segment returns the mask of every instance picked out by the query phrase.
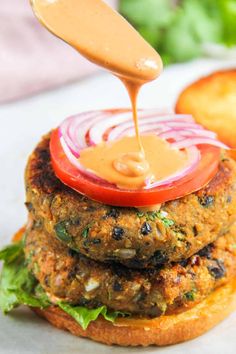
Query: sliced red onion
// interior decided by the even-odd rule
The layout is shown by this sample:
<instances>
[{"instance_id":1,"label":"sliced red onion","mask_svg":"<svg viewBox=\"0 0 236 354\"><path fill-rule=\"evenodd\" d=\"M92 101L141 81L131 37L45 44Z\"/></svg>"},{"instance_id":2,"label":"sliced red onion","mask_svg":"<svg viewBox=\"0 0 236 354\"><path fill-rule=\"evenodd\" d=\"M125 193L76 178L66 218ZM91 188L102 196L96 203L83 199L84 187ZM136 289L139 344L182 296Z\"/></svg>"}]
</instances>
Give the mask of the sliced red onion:
<instances>
[{"instance_id":1,"label":"sliced red onion","mask_svg":"<svg viewBox=\"0 0 236 354\"><path fill-rule=\"evenodd\" d=\"M60 142L65 153L68 159L71 163L74 166L82 173L87 176L88 176L93 179L96 180L104 182L104 180L99 177L92 172L85 168L80 163L78 159L78 158L75 157L67 145L63 137L61 135L60 140Z\"/></svg>"},{"instance_id":2,"label":"sliced red onion","mask_svg":"<svg viewBox=\"0 0 236 354\"><path fill-rule=\"evenodd\" d=\"M180 128L176 128L174 129L170 129L164 132L159 133L158 136L164 139L173 139L177 141L183 140L184 139L188 137L189 138L194 136L195 137L204 137L214 139L216 139L216 134L212 132L206 130L194 129L189 130L188 128L186 129ZM178 138L182 137L181 138L181 139Z\"/></svg>"},{"instance_id":3,"label":"sliced red onion","mask_svg":"<svg viewBox=\"0 0 236 354\"><path fill-rule=\"evenodd\" d=\"M172 115L168 114L157 117L157 115L151 114L153 115L143 116L139 116L139 126L140 132L145 132L149 131L150 133L153 128L154 127L158 128L158 126L162 129L168 125L168 122L173 123L178 125L179 121L182 125L184 122L192 124L193 120L192 117L187 115L181 115L181 120L177 118L173 118L177 116L172 114ZM135 132L133 121L128 120L130 121L123 123L122 123L112 129L112 130L109 135L109 140L115 140L122 137L122 136L127 135L134 134Z\"/></svg>"},{"instance_id":4,"label":"sliced red onion","mask_svg":"<svg viewBox=\"0 0 236 354\"><path fill-rule=\"evenodd\" d=\"M102 183L111 184L95 175L93 171L88 170L81 165L78 159L82 150L94 145L96 145L104 141L106 135L106 141L113 141L124 136L135 136L135 131L132 116L132 112L128 110L108 110L106 111L93 111L87 112L67 118L59 127L60 141L64 151L70 162L83 174ZM216 134L203 128L201 125L195 123L191 115L179 115L169 112L165 112L158 110L138 110L140 134L155 134L161 138L169 141L172 149L185 150L188 158L188 163L186 167L165 179L152 183L150 179L147 179L145 189L155 188L163 185L167 185L183 177L194 169L199 162L200 158L200 152L197 145L208 144L224 149L230 149L226 145L217 140Z\"/></svg>"},{"instance_id":5,"label":"sliced red onion","mask_svg":"<svg viewBox=\"0 0 236 354\"><path fill-rule=\"evenodd\" d=\"M200 151L194 146L193 146L186 150L186 151L189 163L188 164L185 168L181 170L176 172L176 173L169 176L168 179L159 180L159 181L152 183L149 181L147 181L147 185L144 189L156 188L157 187L167 185L176 181L185 175L186 175L192 171L196 166L200 160Z\"/></svg>"},{"instance_id":6,"label":"sliced red onion","mask_svg":"<svg viewBox=\"0 0 236 354\"><path fill-rule=\"evenodd\" d=\"M110 114L110 117L101 120L89 130L90 145L95 145L103 141L103 137L107 130L111 128L116 129L122 127L132 126L133 124L131 113L129 110L124 112L119 112L115 114ZM139 113L139 122L141 125L145 122L152 122L150 121L156 122L159 118L163 118L161 120L167 119L167 117L171 117L175 116L166 113L159 117L157 114L157 111L147 110L149 111L144 111L140 110ZM190 116L186 116L186 119L190 120ZM109 136L109 140L112 140Z\"/></svg>"},{"instance_id":7,"label":"sliced red onion","mask_svg":"<svg viewBox=\"0 0 236 354\"><path fill-rule=\"evenodd\" d=\"M202 136L204 137L197 136L199 137L191 136L187 138L177 142L171 144L172 147L178 149L185 149L195 145L201 145L205 144L214 146L218 147L222 149L228 150L230 149L228 146L221 142L215 139L209 138Z\"/></svg>"},{"instance_id":8,"label":"sliced red onion","mask_svg":"<svg viewBox=\"0 0 236 354\"><path fill-rule=\"evenodd\" d=\"M151 134L155 133L158 135L163 132L170 129L175 130L181 129L179 128L186 129L194 129L194 127L201 129L196 124L186 123L178 121L175 121L174 123L167 121L165 122L157 123L150 123L142 124L142 122L139 126L140 133ZM111 132L108 139L110 140L114 140L119 139L124 136L133 136L135 133L135 129L132 125L130 128L125 130L119 135L114 137L114 134L113 137ZM114 130L116 129L115 127Z\"/></svg>"},{"instance_id":9,"label":"sliced red onion","mask_svg":"<svg viewBox=\"0 0 236 354\"><path fill-rule=\"evenodd\" d=\"M75 155L79 156L79 151L88 147L86 140L86 135L91 126L92 126L98 121L106 118L106 112L100 111L96 112L87 112L83 115L73 116L64 121L60 127L60 130L66 142L70 148Z\"/></svg>"},{"instance_id":10,"label":"sliced red onion","mask_svg":"<svg viewBox=\"0 0 236 354\"><path fill-rule=\"evenodd\" d=\"M130 112L126 112L128 113L119 113L115 115L112 115L106 119L99 121L97 124L93 125L89 131L89 135L90 143L96 145L102 142L103 141L103 137L105 133L108 129L127 121L130 119Z\"/></svg>"}]
</instances>

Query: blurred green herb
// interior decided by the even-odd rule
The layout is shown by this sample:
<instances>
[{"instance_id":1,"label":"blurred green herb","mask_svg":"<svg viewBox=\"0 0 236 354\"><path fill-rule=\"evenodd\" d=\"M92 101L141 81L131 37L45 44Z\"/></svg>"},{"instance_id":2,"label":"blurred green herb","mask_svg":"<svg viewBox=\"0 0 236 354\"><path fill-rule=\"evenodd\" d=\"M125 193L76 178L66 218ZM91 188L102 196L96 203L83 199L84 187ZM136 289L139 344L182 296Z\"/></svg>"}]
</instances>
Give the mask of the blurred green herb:
<instances>
[{"instance_id":1,"label":"blurred green herb","mask_svg":"<svg viewBox=\"0 0 236 354\"><path fill-rule=\"evenodd\" d=\"M231 46L236 44L236 0L164 0L120 0L120 11L139 31L144 38L155 48L159 51L165 63L178 62L189 60L202 54L203 44L212 43L219 43Z\"/></svg>"},{"instance_id":2,"label":"blurred green herb","mask_svg":"<svg viewBox=\"0 0 236 354\"><path fill-rule=\"evenodd\" d=\"M194 289L184 294L184 298L189 301L194 301L196 296L196 290Z\"/></svg>"},{"instance_id":3,"label":"blurred green herb","mask_svg":"<svg viewBox=\"0 0 236 354\"><path fill-rule=\"evenodd\" d=\"M146 217L144 218L148 221L154 221L158 219L160 219L165 227L170 227L174 225L174 221L170 219L166 218L166 213L162 211L151 211L147 212L137 212L137 217L139 218Z\"/></svg>"},{"instance_id":4,"label":"blurred green herb","mask_svg":"<svg viewBox=\"0 0 236 354\"><path fill-rule=\"evenodd\" d=\"M86 226L82 232L82 236L83 238L87 238L89 233L90 227L92 226L89 225L87 226Z\"/></svg>"}]
</instances>

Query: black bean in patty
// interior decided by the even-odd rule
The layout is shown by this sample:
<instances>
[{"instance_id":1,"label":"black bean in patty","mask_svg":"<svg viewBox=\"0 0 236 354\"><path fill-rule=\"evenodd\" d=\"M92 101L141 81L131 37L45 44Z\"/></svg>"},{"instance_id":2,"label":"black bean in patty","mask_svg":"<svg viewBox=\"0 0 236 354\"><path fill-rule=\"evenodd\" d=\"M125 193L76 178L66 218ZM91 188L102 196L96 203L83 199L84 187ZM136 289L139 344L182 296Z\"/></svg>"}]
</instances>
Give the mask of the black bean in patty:
<instances>
[{"instance_id":1,"label":"black bean in patty","mask_svg":"<svg viewBox=\"0 0 236 354\"><path fill-rule=\"evenodd\" d=\"M144 235L148 235L151 231L152 233L152 228L148 222L144 222L141 228L141 234Z\"/></svg>"},{"instance_id":2,"label":"black bean in patty","mask_svg":"<svg viewBox=\"0 0 236 354\"><path fill-rule=\"evenodd\" d=\"M152 258L153 263L157 265L161 265L168 261L167 257L164 252L158 250L158 251L155 252L153 257Z\"/></svg>"},{"instance_id":3,"label":"black bean in patty","mask_svg":"<svg viewBox=\"0 0 236 354\"><path fill-rule=\"evenodd\" d=\"M180 264L182 267L186 267L188 263L188 259L184 260L183 259L180 263Z\"/></svg>"},{"instance_id":4,"label":"black bean in patty","mask_svg":"<svg viewBox=\"0 0 236 354\"><path fill-rule=\"evenodd\" d=\"M50 285L50 278L47 274L44 279L44 283L48 288Z\"/></svg>"},{"instance_id":5,"label":"black bean in patty","mask_svg":"<svg viewBox=\"0 0 236 354\"><path fill-rule=\"evenodd\" d=\"M92 243L95 244L101 244L101 240L102 239L96 238L92 240Z\"/></svg>"},{"instance_id":6,"label":"black bean in patty","mask_svg":"<svg viewBox=\"0 0 236 354\"><path fill-rule=\"evenodd\" d=\"M206 195L204 196L200 198L199 197L199 202L201 206L205 207L209 207L213 205L214 203L214 196Z\"/></svg>"},{"instance_id":7,"label":"black bean in patty","mask_svg":"<svg viewBox=\"0 0 236 354\"><path fill-rule=\"evenodd\" d=\"M124 232L123 228L119 227L115 227L114 226L112 235L113 239L114 239L118 241L122 240L123 238Z\"/></svg>"},{"instance_id":8,"label":"black bean in patty","mask_svg":"<svg viewBox=\"0 0 236 354\"><path fill-rule=\"evenodd\" d=\"M198 255L202 257L207 257L205 258L211 259L211 255L213 247L213 246L214 245L210 244L208 245L198 252Z\"/></svg>"},{"instance_id":9,"label":"black bean in patty","mask_svg":"<svg viewBox=\"0 0 236 354\"><path fill-rule=\"evenodd\" d=\"M224 277L226 272L225 267L223 262L217 259L213 261L215 264L208 267L208 269L211 274L215 279L219 279L223 277Z\"/></svg>"},{"instance_id":10,"label":"black bean in patty","mask_svg":"<svg viewBox=\"0 0 236 354\"><path fill-rule=\"evenodd\" d=\"M123 288L121 284L116 280L113 285L113 290L117 292L119 292L123 290Z\"/></svg>"},{"instance_id":11,"label":"black bean in patty","mask_svg":"<svg viewBox=\"0 0 236 354\"><path fill-rule=\"evenodd\" d=\"M73 258L78 258L78 252L77 252L74 250L69 248L68 251L68 255Z\"/></svg>"},{"instance_id":12,"label":"black bean in patty","mask_svg":"<svg viewBox=\"0 0 236 354\"><path fill-rule=\"evenodd\" d=\"M120 211L116 208L112 208L106 213L105 217L108 218L106 217L111 217L117 219L119 217L120 213Z\"/></svg>"},{"instance_id":13,"label":"black bean in patty","mask_svg":"<svg viewBox=\"0 0 236 354\"><path fill-rule=\"evenodd\" d=\"M198 236L198 231L196 225L194 225L193 228L193 233L195 237Z\"/></svg>"},{"instance_id":14,"label":"black bean in patty","mask_svg":"<svg viewBox=\"0 0 236 354\"><path fill-rule=\"evenodd\" d=\"M33 204L30 202L25 202L25 205L27 209L29 212L33 210Z\"/></svg>"}]
</instances>

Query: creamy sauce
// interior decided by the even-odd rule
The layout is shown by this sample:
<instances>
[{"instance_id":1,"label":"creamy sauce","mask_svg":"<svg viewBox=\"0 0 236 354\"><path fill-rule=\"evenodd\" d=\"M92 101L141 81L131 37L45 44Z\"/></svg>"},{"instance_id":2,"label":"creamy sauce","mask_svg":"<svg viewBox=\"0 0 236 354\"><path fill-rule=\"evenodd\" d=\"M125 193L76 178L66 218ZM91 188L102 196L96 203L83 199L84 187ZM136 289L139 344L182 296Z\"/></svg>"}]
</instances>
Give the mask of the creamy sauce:
<instances>
[{"instance_id":1,"label":"creamy sauce","mask_svg":"<svg viewBox=\"0 0 236 354\"><path fill-rule=\"evenodd\" d=\"M130 189L136 189L143 188L146 184L146 180L153 182L157 180L161 180L168 176L173 174L187 164L187 158L185 153L170 148L169 143L161 139L154 135L146 135L141 137L142 144L144 148L148 164L145 163L138 153L133 153L137 148L137 141L135 137L125 137L114 142L106 143L102 143L93 148L93 147L83 150L79 159L80 163L98 176L115 184L121 188ZM158 147L158 155L157 157L156 150L157 145ZM114 156L118 157L114 162ZM114 169L114 164L118 165Z\"/></svg>"},{"instance_id":2,"label":"creamy sauce","mask_svg":"<svg viewBox=\"0 0 236 354\"><path fill-rule=\"evenodd\" d=\"M140 138L137 113L137 96L142 85L158 77L162 69L162 61L158 54L125 19L101 0L31 0L32 6L37 17L51 32L72 46L89 60L107 69L122 80L127 90L131 100L136 137L132 138L124 138L111 144L105 143L82 152L80 162L87 168L91 170L97 175L122 188L133 189L144 187L147 179L153 181L163 179L182 168L186 162L186 156L182 153L172 150L168 144L154 136Z\"/></svg>"}]
</instances>

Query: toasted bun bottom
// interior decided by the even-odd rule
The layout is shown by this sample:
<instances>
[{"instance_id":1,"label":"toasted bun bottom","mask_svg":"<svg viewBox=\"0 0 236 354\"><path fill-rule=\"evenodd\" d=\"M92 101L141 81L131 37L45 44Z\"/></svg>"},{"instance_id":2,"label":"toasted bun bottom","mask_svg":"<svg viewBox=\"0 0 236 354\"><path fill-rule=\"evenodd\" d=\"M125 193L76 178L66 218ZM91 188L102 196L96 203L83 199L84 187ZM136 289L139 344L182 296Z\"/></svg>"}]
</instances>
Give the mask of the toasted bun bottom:
<instances>
[{"instance_id":1,"label":"toasted bun bottom","mask_svg":"<svg viewBox=\"0 0 236 354\"><path fill-rule=\"evenodd\" d=\"M37 308L31 309L38 315L45 318L51 323L58 328L70 331L73 335L89 338L96 341L110 345L115 344L122 346L143 346L154 345L163 346L177 343L192 339L204 333L216 325L232 312L236 307L236 282L231 282L215 291L205 300L191 309L179 314L168 316L164 316L150 320L130 318L131 319L120 319L113 323L107 321L102 318L90 323L87 329L83 330L79 324L71 317L55 306L43 310Z\"/></svg>"},{"instance_id":2,"label":"toasted bun bottom","mask_svg":"<svg viewBox=\"0 0 236 354\"><path fill-rule=\"evenodd\" d=\"M195 338L209 330L229 315L232 311L236 309L236 279L219 288L212 293L203 301L187 311L178 314L163 316L153 319L123 318L117 319L115 323L109 322L100 317L95 321L91 322L87 329L83 330L81 326L70 316L56 306L52 306L45 309L31 308L37 315L46 319L57 328L66 330L77 336L89 338L95 341L110 345L114 344L122 346L143 346L156 345L161 346L175 344ZM17 242L22 238L25 228L24 226L13 236L13 242Z\"/></svg>"}]
</instances>

